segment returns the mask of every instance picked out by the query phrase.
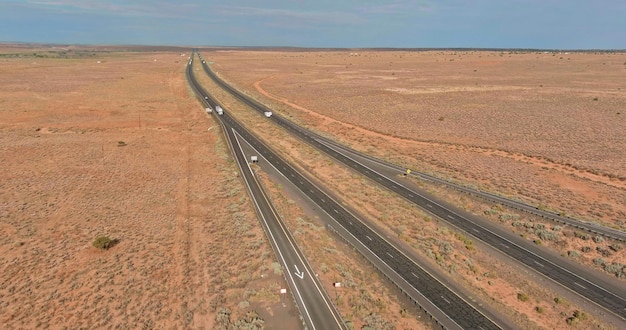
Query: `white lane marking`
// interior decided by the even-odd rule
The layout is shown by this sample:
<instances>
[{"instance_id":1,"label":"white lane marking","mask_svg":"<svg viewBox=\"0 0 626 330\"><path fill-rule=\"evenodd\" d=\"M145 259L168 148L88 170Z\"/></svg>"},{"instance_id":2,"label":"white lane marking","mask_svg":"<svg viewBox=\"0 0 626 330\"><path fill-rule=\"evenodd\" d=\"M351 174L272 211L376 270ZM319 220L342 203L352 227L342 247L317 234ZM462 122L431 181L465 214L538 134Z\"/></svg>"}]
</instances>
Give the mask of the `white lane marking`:
<instances>
[{"instance_id":1,"label":"white lane marking","mask_svg":"<svg viewBox=\"0 0 626 330\"><path fill-rule=\"evenodd\" d=\"M453 220L454 220L454 217L450 215L447 215L447 217Z\"/></svg>"},{"instance_id":2,"label":"white lane marking","mask_svg":"<svg viewBox=\"0 0 626 330\"><path fill-rule=\"evenodd\" d=\"M587 288L586 287L582 285L577 282L574 282L574 284L586 290Z\"/></svg>"},{"instance_id":3,"label":"white lane marking","mask_svg":"<svg viewBox=\"0 0 626 330\"><path fill-rule=\"evenodd\" d=\"M427 207L432 208L434 207L430 204L426 204Z\"/></svg>"},{"instance_id":4,"label":"white lane marking","mask_svg":"<svg viewBox=\"0 0 626 330\"><path fill-rule=\"evenodd\" d=\"M371 241L372 241L372 238L371 237L366 235L367 238Z\"/></svg>"},{"instance_id":5,"label":"white lane marking","mask_svg":"<svg viewBox=\"0 0 626 330\"><path fill-rule=\"evenodd\" d=\"M473 231L477 233L480 233L480 231L474 228L472 228Z\"/></svg>"},{"instance_id":6,"label":"white lane marking","mask_svg":"<svg viewBox=\"0 0 626 330\"><path fill-rule=\"evenodd\" d=\"M336 214L339 214L338 210L334 209L333 209Z\"/></svg>"},{"instance_id":7,"label":"white lane marking","mask_svg":"<svg viewBox=\"0 0 626 330\"><path fill-rule=\"evenodd\" d=\"M507 245L503 243L501 243L499 244L505 248L509 249L511 248Z\"/></svg>"},{"instance_id":8,"label":"white lane marking","mask_svg":"<svg viewBox=\"0 0 626 330\"><path fill-rule=\"evenodd\" d=\"M388 252L385 253L390 256L392 258L394 258L393 255L392 255Z\"/></svg>"},{"instance_id":9,"label":"white lane marking","mask_svg":"<svg viewBox=\"0 0 626 330\"><path fill-rule=\"evenodd\" d=\"M451 304L450 301L443 296L440 297L449 304Z\"/></svg>"},{"instance_id":10,"label":"white lane marking","mask_svg":"<svg viewBox=\"0 0 626 330\"><path fill-rule=\"evenodd\" d=\"M415 273L411 272L411 274L415 277L419 279L419 275L418 277Z\"/></svg>"},{"instance_id":11,"label":"white lane marking","mask_svg":"<svg viewBox=\"0 0 626 330\"><path fill-rule=\"evenodd\" d=\"M533 262L539 266L544 267L544 265L536 261Z\"/></svg>"},{"instance_id":12,"label":"white lane marking","mask_svg":"<svg viewBox=\"0 0 626 330\"><path fill-rule=\"evenodd\" d=\"M296 272L294 272L295 275L302 279L303 279L304 275L304 272L299 271L298 267L296 266L298 265L294 265L295 269L296 267Z\"/></svg>"}]
</instances>

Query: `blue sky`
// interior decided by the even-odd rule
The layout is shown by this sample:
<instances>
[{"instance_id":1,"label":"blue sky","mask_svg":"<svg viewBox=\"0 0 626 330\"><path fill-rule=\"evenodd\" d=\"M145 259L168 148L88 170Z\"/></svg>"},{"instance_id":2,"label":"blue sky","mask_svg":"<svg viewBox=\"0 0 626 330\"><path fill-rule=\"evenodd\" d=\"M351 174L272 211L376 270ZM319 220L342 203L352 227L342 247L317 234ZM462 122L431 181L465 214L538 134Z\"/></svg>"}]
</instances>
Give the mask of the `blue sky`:
<instances>
[{"instance_id":1,"label":"blue sky","mask_svg":"<svg viewBox=\"0 0 626 330\"><path fill-rule=\"evenodd\" d=\"M207 45L242 46L349 47L435 47L577 49L626 49L626 0L332 0L239 0L223 1L203 0L185 1L141 0L0 0L0 43L10 41L56 43L166 45L196 46Z\"/></svg>"}]
</instances>

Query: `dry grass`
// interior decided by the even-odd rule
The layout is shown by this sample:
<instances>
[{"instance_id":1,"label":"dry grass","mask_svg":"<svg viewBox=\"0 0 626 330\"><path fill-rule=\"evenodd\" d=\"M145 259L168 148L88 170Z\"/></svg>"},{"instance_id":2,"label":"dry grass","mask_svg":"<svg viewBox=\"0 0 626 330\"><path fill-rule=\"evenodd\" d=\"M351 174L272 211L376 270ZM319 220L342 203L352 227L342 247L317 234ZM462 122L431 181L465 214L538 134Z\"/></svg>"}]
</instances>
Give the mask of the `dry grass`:
<instances>
[{"instance_id":1,"label":"dry grass","mask_svg":"<svg viewBox=\"0 0 626 330\"><path fill-rule=\"evenodd\" d=\"M554 298L558 295L517 266L488 254L484 250L462 235L452 232L389 193L337 166L330 160L254 115L244 111L245 107L225 93L219 91L206 76L203 81L240 119L252 127L286 157L296 163L301 170L309 172L337 192L347 204L354 206L375 220L390 233L414 247L417 251L447 272L476 296L513 320L522 328L567 328L566 319L577 307L569 303L556 305ZM333 136L348 142L356 148L375 153L384 150L382 156L400 163L422 161L416 152L401 153L414 147L429 154L427 162L428 169L450 173L451 163L464 166L463 171L454 170L452 179L467 180L476 185L489 185L499 182L499 178L491 178L487 174L490 169L497 168L504 182L499 183L506 187L539 189L546 185L540 180L532 181L532 186L525 186L522 179L531 178L536 159L521 154L463 144L401 140L384 134L374 133L355 126L338 122L334 118L316 115L292 100L300 98L315 102L320 108L329 103L328 98L339 97L342 83L335 75L340 73L332 71L324 82L328 88L312 98L308 91L298 94L282 94L283 98L256 96L267 104L271 104L293 119L325 131L326 135ZM321 57L325 54L307 53L278 53L283 57L261 52L230 52L225 53L204 53L206 59L216 60L216 69L222 77L235 82L240 86L259 86L259 81L273 81L292 74L289 70L299 66L312 66L312 57ZM586 177L586 172L577 172L581 177L576 177L557 164L547 162L548 166L553 166L552 175L559 175L558 180L568 178L576 184L586 184L585 189L596 189L603 194L613 190L620 191L620 180L605 182L601 175L592 180ZM584 320L587 328L602 328L608 326L598 319ZM544 199L554 203L558 200L549 194L563 197L558 189L553 186ZM447 198L461 200L468 204L464 197L429 188ZM245 71L235 67L244 61L250 64ZM491 206L472 206L480 214ZM289 89L295 87L272 83L273 87ZM501 212L493 215L494 221L500 221ZM524 295L524 301L518 300L518 294ZM280 63L267 54L282 59ZM307 76L301 82L311 83ZM483 170L484 164L495 162ZM584 194L576 198L587 198ZM317 267L328 266L317 263ZM248 94L255 93L249 88Z\"/></svg>"},{"instance_id":2,"label":"dry grass","mask_svg":"<svg viewBox=\"0 0 626 330\"><path fill-rule=\"evenodd\" d=\"M626 207L622 202L626 197L626 175L623 151L626 147L621 135L626 128L622 106L626 101L626 87L621 84L624 68L623 53L575 53L567 54L476 52L361 52L350 57L348 52L270 52L233 51L229 52L204 52L205 57L215 62L215 69L226 79L295 120L362 150L406 166L437 174L445 178L511 196L558 211L625 229Z\"/></svg>"},{"instance_id":3,"label":"dry grass","mask_svg":"<svg viewBox=\"0 0 626 330\"><path fill-rule=\"evenodd\" d=\"M228 311L231 322L245 322L248 312L256 311L268 327L284 324L297 328L293 305L284 309L278 300L282 277L269 272L274 256L264 237L219 131L206 132L215 123L206 117L187 86L184 76L185 57L173 52L104 52L95 48L94 56L52 59L31 56L0 58L0 161L3 165L0 171L0 323L6 329L19 328L213 328L220 309ZM93 240L103 234L119 242L105 252L92 247Z\"/></svg>"}]
</instances>

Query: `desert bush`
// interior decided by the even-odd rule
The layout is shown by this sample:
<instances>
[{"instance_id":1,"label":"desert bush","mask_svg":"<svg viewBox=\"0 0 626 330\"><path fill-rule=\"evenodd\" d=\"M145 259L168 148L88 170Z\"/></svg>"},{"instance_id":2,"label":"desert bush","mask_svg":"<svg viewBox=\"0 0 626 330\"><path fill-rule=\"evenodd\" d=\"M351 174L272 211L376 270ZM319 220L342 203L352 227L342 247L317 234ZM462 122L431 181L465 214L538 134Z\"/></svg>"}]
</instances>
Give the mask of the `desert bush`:
<instances>
[{"instance_id":1,"label":"desert bush","mask_svg":"<svg viewBox=\"0 0 626 330\"><path fill-rule=\"evenodd\" d=\"M587 314L581 311L577 310L575 310L573 314L574 317L580 319L582 321L586 320L587 318Z\"/></svg>"},{"instance_id":2,"label":"desert bush","mask_svg":"<svg viewBox=\"0 0 626 330\"><path fill-rule=\"evenodd\" d=\"M614 244L610 244L609 247L612 250L616 252L620 251L623 248L621 244L617 243L612 243Z\"/></svg>"},{"instance_id":3,"label":"desert bush","mask_svg":"<svg viewBox=\"0 0 626 330\"><path fill-rule=\"evenodd\" d=\"M366 316L363 320L365 324L362 328L364 330L391 330L395 329L394 324L390 323L377 313L371 313Z\"/></svg>"},{"instance_id":4,"label":"desert bush","mask_svg":"<svg viewBox=\"0 0 626 330\"><path fill-rule=\"evenodd\" d=\"M442 241L439 245L440 251L441 253L445 255L449 255L453 253L454 251L454 249L450 243Z\"/></svg>"},{"instance_id":5,"label":"desert bush","mask_svg":"<svg viewBox=\"0 0 626 330\"><path fill-rule=\"evenodd\" d=\"M540 306L536 306L535 309L536 312L542 314L544 312L544 308Z\"/></svg>"},{"instance_id":6,"label":"desert bush","mask_svg":"<svg viewBox=\"0 0 626 330\"><path fill-rule=\"evenodd\" d=\"M563 304L567 302L566 301L564 298L559 297L555 297L554 299L555 303L559 304Z\"/></svg>"},{"instance_id":7,"label":"desert bush","mask_svg":"<svg viewBox=\"0 0 626 330\"><path fill-rule=\"evenodd\" d=\"M571 250L567 252L568 256L568 257L572 258L576 258L580 256L580 255L577 251L573 250Z\"/></svg>"},{"instance_id":8,"label":"desert bush","mask_svg":"<svg viewBox=\"0 0 626 330\"><path fill-rule=\"evenodd\" d=\"M492 209L488 209L483 212L486 216L494 215L498 214L498 211Z\"/></svg>"},{"instance_id":9,"label":"desert bush","mask_svg":"<svg viewBox=\"0 0 626 330\"><path fill-rule=\"evenodd\" d=\"M220 329L228 329L230 328L231 322L230 318L231 312L226 308L221 308L217 314L216 315L215 324L215 328Z\"/></svg>"},{"instance_id":10,"label":"desert bush","mask_svg":"<svg viewBox=\"0 0 626 330\"><path fill-rule=\"evenodd\" d=\"M601 258L594 258L593 261L594 264L597 265L603 265L605 262L605 260Z\"/></svg>"},{"instance_id":11,"label":"desert bush","mask_svg":"<svg viewBox=\"0 0 626 330\"><path fill-rule=\"evenodd\" d=\"M270 267L276 275L281 275L283 270L281 265L279 263L275 262L273 262Z\"/></svg>"},{"instance_id":12,"label":"desert bush","mask_svg":"<svg viewBox=\"0 0 626 330\"><path fill-rule=\"evenodd\" d=\"M521 292L517 294L517 299L520 301L525 302L529 300L531 298L526 294Z\"/></svg>"},{"instance_id":13,"label":"desert bush","mask_svg":"<svg viewBox=\"0 0 626 330\"><path fill-rule=\"evenodd\" d=\"M541 239L547 241L557 241L559 237L558 234L555 233L544 229L535 229L535 235L536 235Z\"/></svg>"},{"instance_id":14,"label":"desert bush","mask_svg":"<svg viewBox=\"0 0 626 330\"><path fill-rule=\"evenodd\" d=\"M504 222L506 221L515 220L519 218L519 216L514 214L501 214L499 217L500 221Z\"/></svg>"},{"instance_id":15,"label":"desert bush","mask_svg":"<svg viewBox=\"0 0 626 330\"><path fill-rule=\"evenodd\" d=\"M561 231L563 227L558 225L554 225L556 226L552 226L551 229L552 231L556 231L557 232Z\"/></svg>"},{"instance_id":16,"label":"desert bush","mask_svg":"<svg viewBox=\"0 0 626 330\"><path fill-rule=\"evenodd\" d=\"M581 251L584 253L590 252L592 250L591 247L587 246L585 246L581 248Z\"/></svg>"},{"instance_id":17,"label":"desert bush","mask_svg":"<svg viewBox=\"0 0 626 330\"><path fill-rule=\"evenodd\" d=\"M595 243L599 243L604 242L604 238L600 236L594 236L593 240L594 240Z\"/></svg>"},{"instance_id":18,"label":"desert bush","mask_svg":"<svg viewBox=\"0 0 626 330\"><path fill-rule=\"evenodd\" d=\"M259 317L258 313L255 311L248 311L244 317L235 322L234 327L236 329L247 330L264 329L265 323L263 319Z\"/></svg>"},{"instance_id":19,"label":"desert bush","mask_svg":"<svg viewBox=\"0 0 626 330\"><path fill-rule=\"evenodd\" d=\"M605 264L605 271L611 274L613 274L617 277L620 278L624 277L624 265L620 263L613 263L609 264Z\"/></svg>"},{"instance_id":20,"label":"desert bush","mask_svg":"<svg viewBox=\"0 0 626 330\"><path fill-rule=\"evenodd\" d=\"M596 246L596 251L599 253L604 257L609 257L612 253L606 248L598 246L597 248Z\"/></svg>"},{"instance_id":21,"label":"desert bush","mask_svg":"<svg viewBox=\"0 0 626 330\"><path fill-rule=\"evenodd\" d=\"M539 246L542 245L542 240L540 239L536 239L532 241L534 242L534 243Z\"/></svg>"},{"instance_id":22,"label":"desert bush","mask_svg":"<svg viewBox=\"0 0 626 330\"><path fill-rule=\"evenodd\" d=\"M107 250L112 246L113 240L112 240L107 236L100 236L95 239L92 244L95 247L101 250Z\"/></svg>"},{"instance_id":23,"label":"desert bush","mask_svg":"<svg viewBox=\"0 0 626 330\"><path fill-rule=\"evenodd\" d=\"M574 236L583 240L589 240L591 238L589 234L582 232L578 231L574 231Z\"/></svg>"},{"instance_id":24,"label":"desert bush","mask_svg":"<svg viewBox=\"0 0 626 330\"><path fill-rule=\"evenodd\" d=\"M580 323L580 320L578 318L574 317L569 317L566 319L566 323L571 326L575 326L579 324L577 323Z\"/></svg>"},{"instance_id":25,"label":"desert bush","mask_svg":"<svg viewBox=\"0 0 626 330\"><path fill-rule=\"evenodd\" d=\"M460 233L455 233L455 237L460 241L461 241L465 244L465 248L468 250L472 251L475 248L473 244L474 244L473 240L470 239L465 236L464 234Z\"/></svg>"}]
</instances>

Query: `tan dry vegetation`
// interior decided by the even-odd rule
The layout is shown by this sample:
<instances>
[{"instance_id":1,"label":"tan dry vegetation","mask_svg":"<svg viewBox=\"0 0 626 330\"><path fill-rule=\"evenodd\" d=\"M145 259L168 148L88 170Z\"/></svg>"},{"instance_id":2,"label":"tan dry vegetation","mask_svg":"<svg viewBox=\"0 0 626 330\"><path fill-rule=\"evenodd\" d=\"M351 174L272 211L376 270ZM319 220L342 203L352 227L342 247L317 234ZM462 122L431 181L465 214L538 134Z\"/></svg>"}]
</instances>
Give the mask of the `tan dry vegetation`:
<instances>
[{"instance_id":1,"label":"tan dry vegetation","mask_svg":"<svg viewBox=\"0 0 626 330\"><path fill-rule=\"evenodd\" d=\"M269 329L281 326L298 327L294 307L282 308L278 292L283 279L271 271L274 255L266 241L219 130L207 131L215 122L207 118L188 87L184 75L185 58L177 52L104 52L96 48L90 58L45 59L27 54L17 58L0 58L0 220L0 323L5 328L214 328L219 309L228 309L231 322L241 322L249 312L257 311ZM120 241L108 250L101 251L92 246L92 241L101 234Z\"/></svg>"},{"instance_id":2,"label":"tan dry vegetation","mask_svg":"<svg viewBox=\"0 0 626 330\"><path fill-rule=\"evenodd\" d=\"M467 248L466 238L441 227L424 215L411 210L410 206L390 203L392 195L379 189L369 191L371 183L359 181L356 177L332 165L332 161L297 141L291 140L273 126L241 110L245 108L242 104L219 90L208 78L202 76L203 83L227 105L236 110L236 115L256 131L303 170L309 172L322 181L330 184L347 202L380 222L387 230L413 246L418 251L433 260L484 301L488 301L498 310L513 319L524 328L542 327L557 328L567 327L565 321L577 307L569 304L555 304L554 299L557 295L549 287L544 288L525 272L513 271L509 261L495 259L475 247ZM291 101L292 95L277 102L275 97L269 99L256 95L259 99L279 109L294 120L312 119L306 123L321 129L325 135L352 138L349 142L355 147L374 153L378 150L396 150L397 146L422 146L433 143L418 141L413 144L409 141L366 131L361 128L339 122L329 117L320 116ZM251 59L256 52L228 52L229 60L219 61L218 53L204 53L205 58L218 61L215 70L223 77L232 82L235 75L258 87L263 75L276 74L280 69L268 69L268 63L283 68L262 54L258 59L267 69L248 70L246 75L241 67L231 72L223 67L232 68L245 57L252 68L260 64ZM482 149L474 146L446 144L437 150L433 148L431 152L442 159L435 162L445 171L448 156L460 163L469 161L470 169L481 168L482 162L472 152L484 156ZM497 165L508 185L518 184L520 168L526 170L534 165L528 156L503 157L504 151L492 151L490 161L500 161ZM490 209L491 205L474 201L468 202L468 198L443 189L430 187L432 191L450 200L462 201L461 206L480 214ZM511 222L521 215L508 216L510 212L503 209L490 215L493 221ZM582 181L606 189L614 186L602 182L602 177L595 182L586 179ZM286 53L282 57L312 57L314 53ZM603 327L608 326L595 319L586 323L585 327ZM389 153L383 156L400 162L405 161L402 155ZM521 292L530 297L530 302L520 302L516 295ZM322 99L337 92L331 89L317 99ZM623 252L614 255L617 260L623 260ZM576 243L572 241L570 249L576 249ZM548 243L548 247L565 247ZM474 174L469 172L470 178L479 178ZM416 219L422 219L425 223L415 223ZM381 148L380 144L394 142ZM384 199L384 205L375 202ZM450 248L453 252L441 253ZM526 231L540 228L525 228ZM620 181L609 182L619 185ZM506 214L504 221L499 217ZM535 309L541 306L541 313ZM255 94L250 89L247 94Z\"/></svg>"},{"instance_id":3,"label":"tan dry vegetation","mask_svg":"<svg viewBox=\"0 0 626 330\"><path fill-rule=\"evenodd\" d=\"M203 53L206 59L215 61L214 68L224 78L258 99L297 121L360 150L405 166L434 174L447 179L516 198L560 212L626 229L626 180L623 133L626 129L626 86L623 79L625 54L619 53L567 53L462 51L403 52L399 51L357 51L356 56L350 56L350 51L318 52L216 51Z\"/></svg>"},{"instance_id":4,"label":"tan dry vegetation","mask_svg":"<svg viewBox=\"0 0 626 330\"><path fill-rule=\"evenodd\" d=\"M373 328L385 329L385 326L397 329L430 329L433 324L426 323L429 319L400 297L400 293L353 249L335 235L331 234L318 219L314 219L298 206L289 193L285 191L281 185L275 183L264 173L255 168L256 172L261 179L274 204L309 261L313 265L318 277L349 327L353 329L360 329L364 326L368 325ZM333 287L335 282L341 282L340 288Z\"/></svg>"}]
</instances>

